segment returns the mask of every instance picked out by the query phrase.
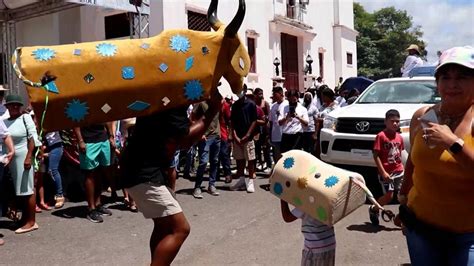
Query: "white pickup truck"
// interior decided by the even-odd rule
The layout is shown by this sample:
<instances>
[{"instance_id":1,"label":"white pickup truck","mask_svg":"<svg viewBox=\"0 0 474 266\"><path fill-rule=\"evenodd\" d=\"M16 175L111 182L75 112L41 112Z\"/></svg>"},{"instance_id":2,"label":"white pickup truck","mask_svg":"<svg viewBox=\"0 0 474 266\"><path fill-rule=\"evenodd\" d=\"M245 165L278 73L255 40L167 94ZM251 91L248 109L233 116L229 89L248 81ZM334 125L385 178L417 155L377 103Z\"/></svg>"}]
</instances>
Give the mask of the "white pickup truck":
<instances>
[{"instance_id":1,"label":"white pickup truck","mask_svg":"<svg viewBox=\"0 0 474 266\"><path fill-rule=\"evenodd\" d=\"M329 163L350 165L369 166L376 166L372 154L374 140L376 135L385 128L384 124L385 114L389 109L397 109L400 114L400 129L404 142L405 148L408 152L410 148L409 137L409 127L412 116L416 110L423 106L435 104L441 100L437 91L434 77L415 77L411 78L392 78L379 80L368 87L353 104L333 111L324 119L320 137L321 159Z\"/></svg>"}]
</instances>

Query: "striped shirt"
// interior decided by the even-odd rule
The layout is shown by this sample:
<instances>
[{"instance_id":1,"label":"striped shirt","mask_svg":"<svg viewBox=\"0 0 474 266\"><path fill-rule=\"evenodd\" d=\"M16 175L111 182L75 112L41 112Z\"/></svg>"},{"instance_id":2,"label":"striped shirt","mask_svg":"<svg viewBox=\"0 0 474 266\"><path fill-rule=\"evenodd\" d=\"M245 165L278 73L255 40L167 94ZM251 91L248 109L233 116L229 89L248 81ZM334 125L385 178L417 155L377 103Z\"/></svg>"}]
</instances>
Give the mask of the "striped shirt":
<instances>
[{"instance_id":1,"label":"striped shirt","mask_svg":"<svg viewBox=\"0 0 474 266\"><path fill-rule=\"evenodd\" d=\"M336 243L334 227L326 225L314 219L297 208L295 208L290 212L296 217L302 219L302 227L301 231L304 237L304 245L305 249L310 249L314 253L320 253L325 252L336 249Z\"/></svg>"}]
</instances>

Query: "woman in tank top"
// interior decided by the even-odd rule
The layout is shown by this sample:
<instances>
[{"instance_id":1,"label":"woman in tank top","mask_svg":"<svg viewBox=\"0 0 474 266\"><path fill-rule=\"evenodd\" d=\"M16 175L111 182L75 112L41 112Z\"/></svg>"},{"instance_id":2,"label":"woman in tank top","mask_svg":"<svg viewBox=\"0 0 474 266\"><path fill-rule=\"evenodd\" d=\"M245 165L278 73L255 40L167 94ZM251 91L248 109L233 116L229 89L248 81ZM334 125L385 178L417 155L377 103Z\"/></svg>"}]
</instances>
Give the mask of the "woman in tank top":
<instances>
[{"instance_id":1,"label":"woman in tank top","mask_svg":"<svg viewBox=\"0 0 474 266\"><path fill-rule=\"evenodd\" d=\"M474 47L456 47L447 50L441 55L439 64L435 73L437 88L441 97L441 102L431 107L425 107L418 110L411 120L410 133L411 151L406 167L404 180L399 197L401 203L400 210L400 217L404 226L412 265L474 265L474 115Z\"/></svg>"}]
</instances>

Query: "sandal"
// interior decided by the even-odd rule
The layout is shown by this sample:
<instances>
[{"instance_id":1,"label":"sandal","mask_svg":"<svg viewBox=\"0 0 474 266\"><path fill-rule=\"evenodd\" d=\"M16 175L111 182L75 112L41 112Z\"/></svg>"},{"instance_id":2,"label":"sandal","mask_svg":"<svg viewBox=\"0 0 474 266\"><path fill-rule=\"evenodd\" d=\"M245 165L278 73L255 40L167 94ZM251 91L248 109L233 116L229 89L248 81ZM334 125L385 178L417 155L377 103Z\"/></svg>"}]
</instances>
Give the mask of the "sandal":
<instances>
[{"instance_id":1,"label":"sandal","mask_svg":"<svg viewBox=\"0 0 474 266\"><path fill-rule=\"evenodd\" d=\"M35 207L35 212L38 213L42 213L42 209L37 205Z\"/></svg>"},{"instance_id":2,"label":"sandal","mask_svg":"<svg viewBox=\"0 0 474 266\"><path fill-rule=\"evenodd\" d=\"M48 211L51 210L51 207L47 204L46 203L42 204L40 203L38 206L40 209Z\"/></svg>"},{"instance_id":3,"label":"sandal","mask_svg":"<svg viewBox=\"0 0 474 266\"><path fill-rule=\"evenodd\" d=\"M138 212L138 207L137 209L136 205L131 205L130 207L130 211L135 213Z\"/></svg>"},{"instance_id":4,"label":"sandal","mask_svg":"<svg viewBox=\"0 0 474 266\"><path fill-rule=\"evenodd\" d=\"M7 213L7 218L15 222L18 222L20 219L20 214L16 211L18 210L14 210L10 208L8 208Z\"/></svg>"},{"instance_id":5,"label":"sandal","mask_svg":"<svg viewBox=\"0 0 474 266\"><path fill-rule=\"evenodd\" d=\"M30 232L38 229L39 227L37 223L34 224L34 225L30 227L25 229L21 228L20 228L16 230L15 229L15 234L22 234Z\"/></svg>"}]
</instances>

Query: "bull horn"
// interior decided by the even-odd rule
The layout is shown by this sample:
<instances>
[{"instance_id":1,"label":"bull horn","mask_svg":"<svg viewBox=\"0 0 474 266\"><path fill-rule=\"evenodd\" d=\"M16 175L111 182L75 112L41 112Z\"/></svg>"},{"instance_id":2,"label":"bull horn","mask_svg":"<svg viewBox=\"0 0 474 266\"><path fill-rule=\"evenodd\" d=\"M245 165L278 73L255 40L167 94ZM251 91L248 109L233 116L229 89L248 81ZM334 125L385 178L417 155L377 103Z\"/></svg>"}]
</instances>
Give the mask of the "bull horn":
<instances>
[{"instance_id":1,"label":"bull horn","mask_svg":"<svg viewBox=\"0 0 474 266\"><path fill-rule=\"evenodd\" d=\"M216 31L219 29L222 24L217 17L217 12L218 0L212 0L208 9L208 11L207 15L208 21L212 28Z\"/></svg>"},{"instance_id":2,"label":"bull horn","mask_svg":"<svg viewBox=\"0 0 474 266\"><path fill-rule=\"evenodd\" d=\"M231 37L231 38L235 37L242 23L245 16L246 5L245 4L245 0L239 0L239 7L236 15L229 25L226 27L225 32L225 36L227 37Z\"/></svg>"}]
</instances>

